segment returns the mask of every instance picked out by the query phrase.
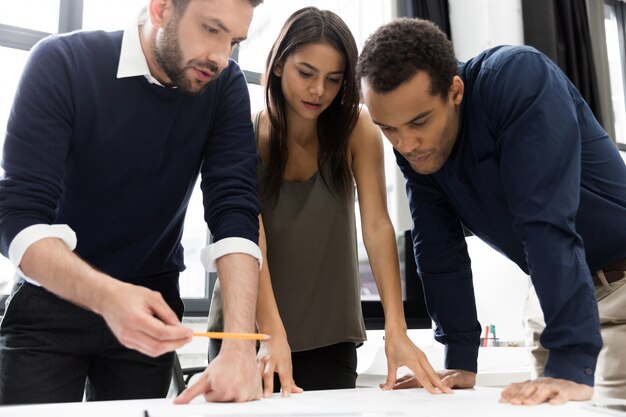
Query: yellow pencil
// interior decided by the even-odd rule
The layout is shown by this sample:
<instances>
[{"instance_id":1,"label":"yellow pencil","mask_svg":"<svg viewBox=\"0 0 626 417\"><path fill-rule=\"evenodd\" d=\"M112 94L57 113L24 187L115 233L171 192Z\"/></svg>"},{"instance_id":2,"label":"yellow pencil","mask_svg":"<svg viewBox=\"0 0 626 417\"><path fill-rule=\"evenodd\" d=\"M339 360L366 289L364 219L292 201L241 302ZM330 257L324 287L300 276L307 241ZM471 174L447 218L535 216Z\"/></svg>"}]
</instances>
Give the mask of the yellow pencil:
<instances>
[{"instance_id":1,"label":"yellow pencil","mask_svg":"<svg viewBox=\"0 0 626 417\"><path fill-rule=\"evenodd\" d=\"M193 334L193 336L197 336L206 337L214 339L234 339L257 340L267 340L271 337L267 334L255 333L238 333L216 332L198 332Z\"/></svg>"}]
</instances>

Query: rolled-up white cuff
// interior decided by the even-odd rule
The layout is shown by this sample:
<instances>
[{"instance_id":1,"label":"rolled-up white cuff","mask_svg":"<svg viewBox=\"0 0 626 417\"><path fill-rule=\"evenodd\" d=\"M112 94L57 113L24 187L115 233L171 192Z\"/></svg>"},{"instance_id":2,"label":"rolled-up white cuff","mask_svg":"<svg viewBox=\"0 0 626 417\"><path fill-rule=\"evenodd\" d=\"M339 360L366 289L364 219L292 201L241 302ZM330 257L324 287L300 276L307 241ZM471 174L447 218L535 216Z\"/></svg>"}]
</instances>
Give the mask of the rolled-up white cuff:
<instances>
[{"instance_id":1,"label":"rolled-up white cuff","mask_svg":"<svg viewBox=\"0 0 626 417\"><path fill-rule=\"evenodd\" d=\"M217 272L216 263L217 259L225 255L233 253L244 253L255 257L259 262L259 269L262 267L263 258L259 246L253 242L244 238L233 237L222 239L206 247L201 251L200 256L201 263L208 272Z\"/></svg>"},{"instance_id":2,"label":"rolled-up white cuff","mask_svg":"<svg viewBox=\"0 0 626 417\"><path fill-rule=\"evenodd\" d=\"M27 249L34 243L42 239L52 237L61 239L68 247L72 251L76 248L77 242L77 238L75 233L68 225L62 224L48 225L50 224L36 224L27 227L21 231L14 237L9 246L8 254L10 260L16 268L16 279L22 279L36 285L40 285L38 282L25 275L19 267L23 256Z\"/></svg>"}]
</instances>

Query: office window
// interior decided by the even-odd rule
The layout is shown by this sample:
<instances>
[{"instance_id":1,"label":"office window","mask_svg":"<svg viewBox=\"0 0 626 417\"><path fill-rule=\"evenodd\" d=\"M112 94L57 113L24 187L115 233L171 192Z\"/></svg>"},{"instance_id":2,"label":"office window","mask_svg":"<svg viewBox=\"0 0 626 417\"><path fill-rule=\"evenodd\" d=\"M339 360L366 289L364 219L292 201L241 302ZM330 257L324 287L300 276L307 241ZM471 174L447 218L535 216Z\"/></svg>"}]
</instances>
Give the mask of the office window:
<instances>
[{"instance_id":1,"label":"office window","mask_svg":"<svg viewBox=\"0 0 626 417\"><path fill-rule=\"evenodd\" d=\"M0 24L4 24L17 27L51 33L55 33L58 27L59 9L59 0L27 0L11 1L5 0L0 3Z\"/></svg>"},{"instance_id":2,"label":"office window","mask_svg":"<svg viewBox=\"0 0 626 417\"><path fill-rule=\"evenodd\" d=\"M260 111L265 108L265 104L263 87L259 84L248 83L248 89L250 96L251 112L254 114Z\"/></svg>"},{"instance_id":3,"label":"office window","mask_svg":"<svg viewBox=\"0 0 626 417\"><path fill-rule=\"evenodd\" d=\"M620 149L626 152L626 59L625 55L626 41L626 3L613 0L606 0L604 8L605 14L605 27L612 97L615 119L615 130L616 140Z\"/></svg>"},{"instance_id":4,"label":"office window","mask_svg":"<svg viewBox=\"0 0 626 417\"><path fill-rule=\"evenodd\" d=\"M11 108L16 87L28 55L27 51L3 47L0 46L0 60L3 64L0 67L0 77L3 87L0 96L0 142L4 141L9 113ZM0 157L2 152L0 147Z\"/></svg>"},{"instance_id":5,"label":"office window","mask_svg":"<svg viewBox=\"0 0 626 417\"><path fill-rule=\"evenodd\" d=\"M83 0L83 23L82 28L86 30L106 30L108 31L125 29L129 22L137 18L141 8L147 4L147 0L109 0L105 1L99 0Z\"/></svg>"},{"instance_id":6,"label":"office window","mask_svg":"<svg viewBox=\"0 0 626 417\"><path fill-rule=\"evenodd\" d=\"M277 0L265 0L263 4L257 7L248 35L248 39L240 46L239 61L241 67L251 71L259 72L263 71L269 49L276 38L284 22L292 13L301 8L308 6L331 10L341 16L351 30L360 49L368 35L384 22L391 20L392 12L391 2L386 0L368 0L366 9L364 2L356 0L292 0L288 2Z\"/></svg>"}]
</instances>

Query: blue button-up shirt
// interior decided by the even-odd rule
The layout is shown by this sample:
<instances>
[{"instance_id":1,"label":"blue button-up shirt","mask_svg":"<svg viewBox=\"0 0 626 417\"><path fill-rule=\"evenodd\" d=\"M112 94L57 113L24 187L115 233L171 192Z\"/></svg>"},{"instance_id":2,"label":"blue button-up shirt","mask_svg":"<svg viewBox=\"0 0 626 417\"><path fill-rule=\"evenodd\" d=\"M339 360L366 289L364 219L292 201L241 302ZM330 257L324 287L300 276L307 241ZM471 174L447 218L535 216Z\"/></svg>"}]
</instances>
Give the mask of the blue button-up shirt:
<instances>
[{"instance_id":1,"label":"blue button-up shirt","mask_svg":"<svg viewBox=\"0 0 626 417\"><path fill-rule=\"evenodd\" d=\"M544 375L593 385L593 372L601 345L597 307L590 273L626 257L626 168L616 148L578 92L559 68L543 55L530 47L497 47L459 66L459 73L465 84L458 137L450 157L440 170L430 175L421 175L413 171L407 161L397 153L397 161L407 180L407 191L414 223L413 240L419 274L423 282L428 310L436 324L435 338L446 345L446 368L476 371L480 329L477 319L470 264L462 225L517 264L533 281L545 316L546 326L540 341L550 352Z\"/></svg>"}]
</instances>

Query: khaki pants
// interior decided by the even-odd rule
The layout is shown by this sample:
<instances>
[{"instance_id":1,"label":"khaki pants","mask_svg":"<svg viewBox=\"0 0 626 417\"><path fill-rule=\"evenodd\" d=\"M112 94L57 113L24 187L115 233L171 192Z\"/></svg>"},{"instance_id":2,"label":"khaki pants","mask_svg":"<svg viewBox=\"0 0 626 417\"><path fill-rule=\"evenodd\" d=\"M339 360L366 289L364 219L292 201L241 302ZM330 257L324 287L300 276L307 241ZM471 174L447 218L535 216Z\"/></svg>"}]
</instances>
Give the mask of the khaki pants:
<instances>
[{"instance_id":1,"label":"khaki pants","mask_svg":"<svg viewBox=\"0 0 626 417\"><path fill-rule=\"evenodd\" d=\"M598 304L603 347L599 355L595 375L595 396L626 399L626 271L623 279L596 287L596 297ZM526 342L532 356L533 372L533 378L543 376L543 371L547 358L547 350L540 345L539 338L545 326L541 309L534 288L532 286L523 308L523 320Z\"/></svg>"}]
</instances>

